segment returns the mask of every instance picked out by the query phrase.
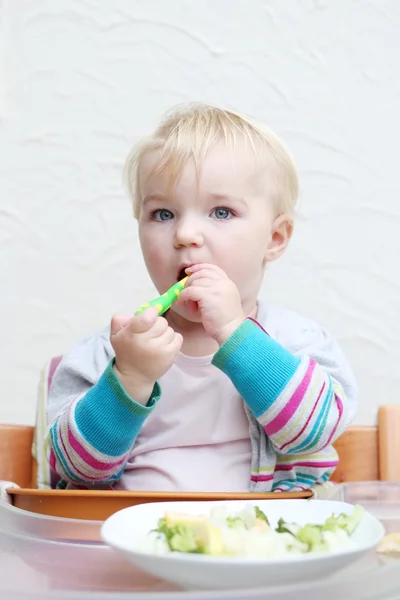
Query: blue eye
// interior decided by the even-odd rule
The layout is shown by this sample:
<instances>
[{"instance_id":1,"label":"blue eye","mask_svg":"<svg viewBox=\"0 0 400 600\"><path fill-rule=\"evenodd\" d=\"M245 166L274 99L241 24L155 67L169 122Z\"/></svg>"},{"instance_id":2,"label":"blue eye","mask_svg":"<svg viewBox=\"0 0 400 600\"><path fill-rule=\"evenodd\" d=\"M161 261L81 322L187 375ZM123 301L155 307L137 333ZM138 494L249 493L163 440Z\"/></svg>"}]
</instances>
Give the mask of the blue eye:
<instances>
[{"instance_id":1,"label":"blue eye","mask_svg":"<svg viewBox=\"0 0 400 600\"><path fill-rule=\"evenodd\" d=\"M156 221L162 221L171 220L173 217L173 213L170 211L166 209L158 209L151 214L152 219Z\"/></svg>"},{"instance_id":2,"label":"blue eye","mask_svg":"<svg viewBox=\"0 0 400 600\"><path fill-rule=\"evenodd\" d=\"M221 220L226 220L230 219L233 215L232 211L226 208L222 207L218 207L210 214L214 214L216 219Z\"/></svg>"}]
</instances>

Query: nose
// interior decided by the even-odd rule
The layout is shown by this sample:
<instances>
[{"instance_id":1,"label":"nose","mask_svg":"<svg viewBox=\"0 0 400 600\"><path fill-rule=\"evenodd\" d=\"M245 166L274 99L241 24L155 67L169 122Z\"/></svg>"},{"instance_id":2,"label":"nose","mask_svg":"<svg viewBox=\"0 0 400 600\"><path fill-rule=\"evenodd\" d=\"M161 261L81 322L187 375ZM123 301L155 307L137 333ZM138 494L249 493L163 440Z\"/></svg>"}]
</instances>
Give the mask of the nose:
<instances>
[{"instance_id":1,"label":"nose","mask_svg":"<svg viewBox=\"0 0 400 600\"><path fill-rule=\"evenodd\" d=\"M200 226L196 219L192 217L186 217L184 218L177 219L175 229L174 244L176 248L188 247L192 246L199 247L203 245L204 241Z\"/></svg>"}]
</instances>

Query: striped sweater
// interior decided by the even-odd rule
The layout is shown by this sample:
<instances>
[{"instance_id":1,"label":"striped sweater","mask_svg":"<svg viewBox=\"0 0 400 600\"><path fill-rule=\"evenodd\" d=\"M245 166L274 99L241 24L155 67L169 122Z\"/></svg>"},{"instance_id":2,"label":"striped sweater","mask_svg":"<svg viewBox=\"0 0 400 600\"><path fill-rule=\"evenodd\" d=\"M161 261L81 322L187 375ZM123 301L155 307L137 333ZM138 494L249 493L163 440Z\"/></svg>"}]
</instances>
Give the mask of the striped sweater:
<instances>
[{"instance_id":1,"label":"striped sweater","mask_svg":"<svg viewBox=\"0 0 400 600\"><path fill-rule=\"evenodd\" d=\"M305 489L328 480L337 465L337 455L332 444L351 422L356 411L357 391L352 373L337 344L317 325L287 310L268 307L260 302L257 321L248 318L213 356L212 364L227 376L242 398L248 419L252 451L251 475L249 481L249 491L281 491ZM106 331L99 335L91 336L73 348L63 360L55 373L49 396L48 415L49 427L47 441L50 466L65 482L78 487L110 487L124 477L125 468L143 424L162 399L162 390L157 382L146 407L137 403L126 394L113 371L113 351Z\"/></svg>"}]
</instances>

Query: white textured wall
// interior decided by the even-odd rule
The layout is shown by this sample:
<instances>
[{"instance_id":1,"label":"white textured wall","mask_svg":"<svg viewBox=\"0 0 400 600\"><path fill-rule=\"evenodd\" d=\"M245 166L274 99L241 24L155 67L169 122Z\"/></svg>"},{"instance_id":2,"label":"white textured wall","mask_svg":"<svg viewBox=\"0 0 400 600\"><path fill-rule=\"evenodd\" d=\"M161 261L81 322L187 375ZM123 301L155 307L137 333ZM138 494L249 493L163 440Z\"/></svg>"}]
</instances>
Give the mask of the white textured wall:
<instances>
[{"instance_id":1,"label":"white textured wall","mask_svg":"<svg viewBox=\"0 0 400 600\"><path fill-rule=\"evenodd\" d=\"M74 340L104 325L116 310L132 310L154 292L141 261L135 227L121 183L121 165L132 142L156 123L162 111L177 103L195 99L229 105L265 120L286 139L297 159L302 179L302 202L297 231L288 254L272 268L262 293L323 323L340 339L361 383L361 402L357 423L374 423L378 404L400 401L400 186L399 182L400 160L400 3L396 0L251 0L136 0L2 0L0 47L2 55L0 113L0 421L33 423L37 381L42 364L49 356L65 351Z\"/></svg>"}]
</instances>

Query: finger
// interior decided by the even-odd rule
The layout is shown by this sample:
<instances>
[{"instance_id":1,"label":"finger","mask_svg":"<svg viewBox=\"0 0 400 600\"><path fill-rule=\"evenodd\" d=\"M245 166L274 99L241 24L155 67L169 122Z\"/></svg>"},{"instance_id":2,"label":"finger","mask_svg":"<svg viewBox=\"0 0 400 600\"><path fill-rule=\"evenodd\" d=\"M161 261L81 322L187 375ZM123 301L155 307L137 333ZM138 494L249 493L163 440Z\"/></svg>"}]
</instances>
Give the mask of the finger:
<instances>
[{"instance_id":1,"label":"finger","mask_svg":"<svg viewBox=\"0 0 400 600\"><path fill-rule=\"evenodd\" d=\"M175 332L172 328L168 328L168 330L161 337L156 340L152 340L152 346L154 346L154 350L159 354L164 355L170 353L175 349L177 353L181 347L183 342L183 338L181 334Z\"/></svg>"},{"instance_id":2,"label":"finger","mask_svg":"<svg viewBox=\"0 0 400 600\"><path fill-rule=\"evenodd\" d=\"M115 335L129 324L133 316L129 315L118 315L118 314L113 316L111 320L110 331L111 336Z\"/></svg>"},{"instance_id":3,"label":"finger","mask_svg":"<svg viewBox=\"0 0 400 600\"><path fill-rule=\"evenodd\" d=\"M197 285L195 286L191 286L184 289L181 293L179 299L179 303L186 302L190 300L195 301L193 302L198 302L204 298L209 292L208 286L201 286Z\"/></svg>"},{"instance_id":4,"label":"finger","mask_svg":"<svg viewBox=\"0 0 400 600\"><path fill-rule=\"evenodd\" d=\"M172 328L168 326L161 335L154 339L154 343L159 347L163 345L169 344L174 338L175 334L175 332Z\"/></svg>"},{"instance_id":5,"label":"finger","mask_svg":"<svg viewBox=\"0 0 400 600\"><path fill-rule=\"evenodd\" d=\"M131 333L143 333L149 330L155 323L158 318L158 310L154 307L150 307L141 313L133 317L130 322L129 327Z\"/></svg>"},{"instance_id":6,"label":"finger","mask_svg":"<svg viewBox=\"0 0 400 600\"><path fill-rule=\"evenodd\" d=\"M198 271L190 276L185 286L186 287L190 286L195 281L202 279L208 279L212 281L220 281L223 279L225 279L219 272L207 269L202 270Z\"/></svg>"},{"instance_id":7,"label":"finger","mask_svg":"<svg viewBox=\"0 0 400 600\"><path fill-rule=\"evenodd\" d=\"M221 268L214 264L208 263L200 263L187 268L185 272L189 275L196 273L201 270L208 270L222 274L226 276L226 273Z\"/></svg>"},{"instance_id":8,"label":"finger","mask_svg":"<svg viewBox=\"0 0 400 600\"><path fill-rule=\"evenodd\" d=\"M199 311L199 307L198 303L193 301L194 300L188 300L187 304L188 312L193 315Z\"/></svg>"},{"instance_id":9,"label":"finger","mask_svg":"<svg viewBox=\"0 0 400 600\"><path fill-rule=\"evenodd\" d=\"M170 343L168 345L166 349L166 351L170 352L173 357L177 355L181 349L183 342L183 336L179 333L174 332L174 336Z\"/></svg>"},{"instance_id":10,"label":"finger","mask_svg":"<svg viewBox=\"0 0 400 600\"><path fill-rule=\"evenodd\" d=\"M152 327L147 331L149 338L158 338L164 334L168 327L168 323L166 319L163 317L158 317Z\"/></svg>"},{"instance_id":11,"label":"finger","mask_svg":"<svg viewBox=\"0 0 400 600\"><path fill-rule=\"evenodd\" d=\"M190 299L185 301L185 299L180 297L176 302L176 305L182 308L186 308L189 312L189 313L194 314L198 312L199 308L199 307L198 303Z\"/></svg>"},{"instance_id":12,"label":"finger","mask_svg":"<svg viewBox=\"0 0 400 600\"><path fill-rule=\"evenodd\" d=\"M210 278L209 274L202 271L192 276L188 282L187 288L192 286L211 287L215 287L217 283L222 282L221 277L213 275Z\"/></svg>"}]
</instances>

